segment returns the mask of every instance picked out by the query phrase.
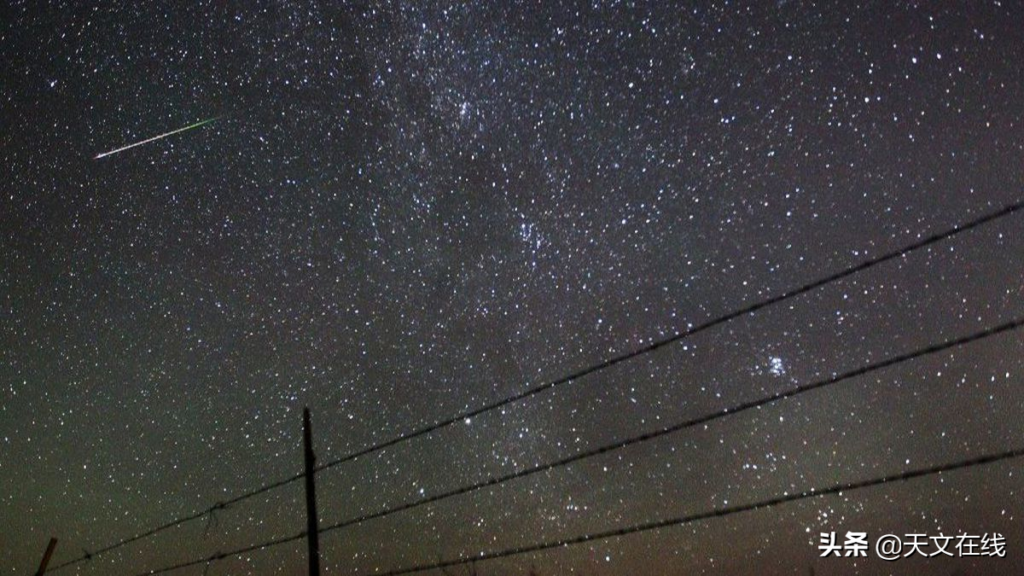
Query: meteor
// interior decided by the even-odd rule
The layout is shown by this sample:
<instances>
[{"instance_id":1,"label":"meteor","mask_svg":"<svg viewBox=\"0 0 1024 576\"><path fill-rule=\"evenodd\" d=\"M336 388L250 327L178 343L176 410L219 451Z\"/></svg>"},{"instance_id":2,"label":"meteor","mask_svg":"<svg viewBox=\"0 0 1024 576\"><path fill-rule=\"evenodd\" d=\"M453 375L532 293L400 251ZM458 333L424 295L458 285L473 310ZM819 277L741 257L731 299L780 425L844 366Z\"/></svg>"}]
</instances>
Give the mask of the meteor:
<instances>
[{"instance_id":1,"label":"meteor","mask_svg":"<svg viewBox=\"0 0 1024 576\"><path fill-rule=\"evenodd\" d=\"M96 160L139 146L176 134L200 127L204 125L215 121L223 117L217 116L165 133L134 143L106 152L101 153L95 156L93 160Z\"/></svg>"}]
</instances>

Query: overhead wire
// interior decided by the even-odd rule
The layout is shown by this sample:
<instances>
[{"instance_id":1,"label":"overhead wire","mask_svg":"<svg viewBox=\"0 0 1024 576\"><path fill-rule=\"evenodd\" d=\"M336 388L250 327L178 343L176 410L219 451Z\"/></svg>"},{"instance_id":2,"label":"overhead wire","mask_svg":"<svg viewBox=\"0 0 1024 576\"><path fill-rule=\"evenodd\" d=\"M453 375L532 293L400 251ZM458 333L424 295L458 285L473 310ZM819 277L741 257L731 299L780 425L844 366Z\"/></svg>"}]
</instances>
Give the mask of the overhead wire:
<instances>
[{"instance_id":1,"label":"overhead wire","mask_svg":"<svg viewBox=\"0 0 1024 576\"><path fill-rule=\"evenodd\" d=\"M549 463L536 466L502 476L490 478L481 482L380 511L322 527L317 531L322 534L364 522L440 501L455 496L498 485L519 478L568 465L581 460L637 444L763 406L926 356L961 347L965 345L1024 327L1024 316L960 337L923 347L826 378L758 399L745 402L636 436L621 440ZM196 565L211 563L225 558L290 542L305 537L306 531L277 541L270 541L162 568L140 574L158 574ZM384 574L398 574L451 566L456 564L444 563L411 568ZM517 554L559 546L563 544L542 544L540 548L526 547L510 554L501 553L497 556ZM465 561L488 559L492 556L475 556ZM631 531L642 531L652 528L644 528ZM590 539L600 539L608 536L595 537Z\"/></svg>"},{"instance_id":2,"label":"overhead wire","mask_svg":"<svg viewBox=\"0 0 1024 576\"><path fill-rule=\"evenodd\" d=\"M694 514L643 523L609 530L489 552L482 552L477 555L412 566L384 572L373 572L377 576L394 576L444 568L575 545L633 534L693 523L714 518L719 518L750 511L761 510L792 502L859 490L871 487L936 475L947 472L991 464L1024 456L1024 447L921 469L915 469L872 479L840 483L822 488L811 488L798 493L785 494L768 499L745 504L715 509Z\"/></svg>"},{"instance_id":3,"label":"overhead wire","mask_svg":"<svg viewBox=\"0 0 1024 576\"><path fill-rule=\"evenodd\" d=\"M321 472L437 431L534 396L663 348L741 317L749 315L888 262L903 258L909 254L1024 210L1024 201L1017 201L992 212L925 237L915 242L866 260L837 272L705 321L631 351L619 354L509 396L399 435L387 440L325 462L315 467L315 473ZM304 477L304 473L298 473L215 504L203 510L180 517L138 534L124 538L98 550L87 553L49 569L46 573L54 572L69 566L90 560L95 557L191 521L202 518L213 512L295 482Z\"/></svg>"}]
</instances>

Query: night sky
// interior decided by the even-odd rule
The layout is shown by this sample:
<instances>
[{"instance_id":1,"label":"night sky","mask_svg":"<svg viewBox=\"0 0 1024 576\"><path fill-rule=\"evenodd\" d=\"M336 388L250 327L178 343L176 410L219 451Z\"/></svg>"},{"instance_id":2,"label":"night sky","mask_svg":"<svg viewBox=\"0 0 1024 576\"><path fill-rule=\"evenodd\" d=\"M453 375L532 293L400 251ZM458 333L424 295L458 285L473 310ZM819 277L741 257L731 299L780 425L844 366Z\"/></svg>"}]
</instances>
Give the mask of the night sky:
<instances>
[{"instance_id":1,"label":"night sky","mask_svg":"<svg viewBox=\"0 0 1024 576\"><path fill-rule=\"evenodd\" d=\"M329 460L571 372L998 209L1024 197L1024 5L1017 2L568 2L560 1L203 2L5 2L0 17L0 574L31 574L52 534L60 539L53 565L301 470L301 408L311 407L318 458ZM361 574L673 516L1020 447L1024 439L1024 336L1019 330L565 468L322 536L325 574ZM328 524L506 473L985 328L1024 314L1024 215L1018 214L549 392L319 475L320 518ZM1014 461L558 550L481 563L480 576L692 574L977 574L1024 572L1024 462ZM302 483L292 485L57 573L86 575L131 574L304 530ZM1007 558L900 560L817 557L819 532L1005 534ZM305 544L298 542L212 564L208 574L305 574ZM96 155L212 118L213 122L98 159ZM202 565L174 574L203 575Z\"/></svg>"}]
</instances>

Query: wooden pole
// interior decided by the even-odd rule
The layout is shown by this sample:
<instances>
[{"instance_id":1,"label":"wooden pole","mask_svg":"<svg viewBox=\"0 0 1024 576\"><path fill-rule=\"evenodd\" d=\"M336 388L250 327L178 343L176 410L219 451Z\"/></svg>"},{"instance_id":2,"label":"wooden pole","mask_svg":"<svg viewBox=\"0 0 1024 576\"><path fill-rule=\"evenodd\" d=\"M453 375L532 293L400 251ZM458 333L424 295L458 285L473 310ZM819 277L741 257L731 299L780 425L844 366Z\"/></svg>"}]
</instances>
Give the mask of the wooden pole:
<instances>
[{"instance_id":1,"label":"wooden pole","mask_svg":"<svg viewBox=\"0 0 1024 576\"><path fill-rule=\"evenodd\" d=\"M41 576L45 573L57 543L57 538L51 537L36 574L36 576Z\"/></svg>"},{"instance_id":2,"label":"wooden pole","mask_svg":"<svg viewBox=\"0 0 1024 576\"><path fill-rule=\"evenodd\" d=\"M307 514L307 535L310 576L320 576L319 540L318 535L318 518L316 506L315 485L315 457L312 447L312 435L309 408L305 407L303 415L303 428L305 475L306 506Z\"/></svg>"}]
</instances>

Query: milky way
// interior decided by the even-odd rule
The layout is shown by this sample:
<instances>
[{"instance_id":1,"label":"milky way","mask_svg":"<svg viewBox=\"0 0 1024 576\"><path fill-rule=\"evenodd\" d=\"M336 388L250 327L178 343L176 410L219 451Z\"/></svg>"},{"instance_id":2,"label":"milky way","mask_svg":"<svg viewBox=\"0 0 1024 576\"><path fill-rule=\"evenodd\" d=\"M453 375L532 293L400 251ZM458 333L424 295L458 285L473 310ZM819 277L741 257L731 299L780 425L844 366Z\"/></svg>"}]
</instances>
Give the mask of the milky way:
<instances>
[{"instance_id":1,"label":"milky way","mask_svg":"<svg viewBox=\"0 0 1024 576\"><path fill-rule=\"evenodd\" d=\"M831 273L1024 198L1024 47L1020 3L790 2L282 2L229 5L205 0L183 3L13 2L2 10L0 257L0 574L30 574L52 534L59 538L55 564L301 470L301 411L311 407L318 455L323 462L509 395ZM358 574L597 531L1019 447L1023 441L1024 336L1015 331L648 443L322 536L325 574ZM556 389L323 473L318 480L321 518L328 524L545 462L993 325L1024 314L1024 216L1015 215ZM1013 461L688 525L479 564L480 576L541 574L964 574L1024 571L1024 467ZM305 525L301 482L57 573L130 574L302 531ZM818 557L820 531L886 533L1004 533L1008 557L897 561ZM212 564L208 574L305 574L305 548L298 542ZM95 163L96 153L221 114L203 129L137 146Z\"/></svg>"}]
</instances>

